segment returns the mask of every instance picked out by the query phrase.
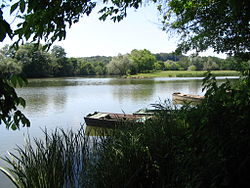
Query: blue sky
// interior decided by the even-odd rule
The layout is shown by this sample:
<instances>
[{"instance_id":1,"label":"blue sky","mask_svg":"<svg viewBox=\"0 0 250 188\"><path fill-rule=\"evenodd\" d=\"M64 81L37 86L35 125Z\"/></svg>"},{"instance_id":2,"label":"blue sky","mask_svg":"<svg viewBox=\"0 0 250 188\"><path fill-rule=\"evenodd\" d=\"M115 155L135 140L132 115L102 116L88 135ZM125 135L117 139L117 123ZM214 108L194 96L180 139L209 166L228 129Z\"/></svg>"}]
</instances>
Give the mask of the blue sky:
<instances>
[{"instance_id":1,"label":"blue sky","mask_svg":"<svg viewBox=\"0 0 250 188\"><path fill-rule=\"evenodd\" d=\"M95 10L89 17L86 16L82 18L79 23L75 24L69 29L67 31L67 35L64 41L57 42L54 44L62 46L65 50L68 57L83 57L99 55L110 56L115 56L119 53L123 54L130 53L134 49L147 49L154 53L164 52L169 53L175 50L177 45L176 45L178 41L176 37L172 36L161 30L160 16L156 8L156 5L152 5L148 6L144 6L136 11L132 9L128 10L128 15L125 19L118 23L115 23L109 19L104 22L99 20L98 7ZM225 55L214 54L211 50L202 54L203 55L210 55L214 56L225 57ZM10 40L5 40L4 43L0 44L0 47L7 43L11 43Z\"/></svg>"},{"instance_id":2,"label":"blue sky","mask_svg":"<svg viewBox=\"0 0 250 188\"><path fill-rule=\"evenodd\" d=\"M65 41L56 43L64 47L69 56L79 57L86 56L103 55L110 56L114 56L119 53L123 54L131 52L134 49L147 49L154 53L161 52L171 52L175 50L176 46L176 40L172 38L171 41L167 34L161 30L161 27L156 6L147 6L137 10L130 9L126 18L118 23L115 23L109 19L104 22L99 20L99 16L96 12L88 17L82 18L80 22L72 26L72 27L67 34L67 37Z\"/></svg>"}]
</instances>

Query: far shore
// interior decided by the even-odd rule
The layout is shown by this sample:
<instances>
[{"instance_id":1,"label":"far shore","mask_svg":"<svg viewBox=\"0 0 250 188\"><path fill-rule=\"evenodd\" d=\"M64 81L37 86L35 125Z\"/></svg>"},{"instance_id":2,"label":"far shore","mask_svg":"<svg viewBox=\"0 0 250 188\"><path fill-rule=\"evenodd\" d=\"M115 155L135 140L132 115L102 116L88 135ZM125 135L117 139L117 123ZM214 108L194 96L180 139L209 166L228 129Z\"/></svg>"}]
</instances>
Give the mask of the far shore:
<instances>
[{"instance_id":1,"label":"far shore","mask_svg":"<svg viewBox=\"0 0 250 188\"><path fill-rule=\"evenodd\" d=\"M80 75L76 76L56 77L50 76L46 77L28 78L26 79L30 80L51 79L53 80L56 79L73 78L115 78L113 77L119 78L121 77L131 79L141 79L146 78L165 77L204 77L206 72L208 71L154 71L156 72L151 71L153 72L144 73L140 73L132 75L126 75L122 76L116 75ZM216 71L211 71L212 74L217 77L218 76L240 76L240 74L238 71L230 70L214 70Z\"/></svg>"},{"instance_id":2,"label":"far shore","mask_svg":"<svg viewBox=\"0 0 250 188\"><path fill-rule=\"evenodd\" d=\"M207 71L158 71L156 72L145 73L141 73L134 75L130 75L126 76L126 78L137 79L149 78L158 77L204 77L204 76ZM218 70L214 71L211 71L211 73L215 76L239 76L240 74L239 72L232 70Z\"/></svg>"}]
</instances>

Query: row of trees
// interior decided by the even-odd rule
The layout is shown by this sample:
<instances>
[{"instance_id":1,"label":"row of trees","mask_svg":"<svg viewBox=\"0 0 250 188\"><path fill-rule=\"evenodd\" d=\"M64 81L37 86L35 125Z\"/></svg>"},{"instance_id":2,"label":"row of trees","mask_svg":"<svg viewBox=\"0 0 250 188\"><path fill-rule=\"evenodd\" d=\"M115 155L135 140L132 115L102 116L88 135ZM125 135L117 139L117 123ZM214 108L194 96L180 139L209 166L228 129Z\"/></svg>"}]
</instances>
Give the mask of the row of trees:
<instances>
[{"instance_id":1,"label":"row of trees","mask_svg":"<svg viewBox=\"0 0 250 188\"><path fill-rule=\"evenodd\" d=\"M67 58L65 50L60 46L55 46L48 52L44 50L42 45L38 46L30 43L20 46L18 50L6 46L0 50L0 72L9 73L14 73L21 74L26 77L30 78L41 77L59 77L66 76L89 75L101 75L106 74L106 68L107 60L109 61L112 59L108 57L103 57L89 58L89 62L84 58Z\"/></svg>"},{"instance_id":2,"label":"row of trees","mask_svg":"<svg viewBox=\"0 0 250 188\"><path fill-rule=\"evenodd\" d=\"M118 56L112 58L112 59L107 65L107 69L109 74L122 75L130 74L134 74L144 72L146 72L154 69L154 65L157 61L156 57L148 50L144 49L145 50L132 50L130 54L123 55L119 54Z\"/></svg>"},{"instance_id":3,"label":"row of trees","mask_svg":"<svg viewBox=\"0 0 250 188\"><path fill-rule=\"evenodd\" d=\"M192 71L199 70L234 70L235 68L236 62L234 58L230 57L226 59L222 59L215 57L210 57L212 56L207 57L195 56L191 56L187 57L183 56L179 61L168 60L164 62L163 61L159 61L154 64L154 69L157 70L188 70Z\"/></svg>"},{"instance_id":4,"label":"row of trees","mask_svg":"<svg viewBox=\"0 0 250 188\"><path fill-rule=\"evenodd\" d=\"M157 54L153 54L147 50L134 50L129 54L123 55L119 54L117 57L113 57L109 64L107 65L108 73L111 74L117 74L122 75L129 74L133 74L151 71L156 71L163 70L161 71L174 70L186 70L190 71L201 70L235 70L236 61L232 56L226 59L222 59L215 57L186 56L181 55L169 54L165 53Z\"/></svg>"},{"instance_id":5,"label":"row of trees","mask_svg":"<svg viewBox=\"0 0 250 188\"><path fill-rule=\"evenodd\" d=\"M104 75L108 74L115 75L122 75L133 74L152 71L163 70L230 70L234 69L235 62L233 58L222 59L215 57L208 57L190 56L176 55L172 53L165 53L153 54L148 50L132 50L130 54L126 54L124 55L120 54L114 57L99 56L82 58L67 58L65 50L60 46L54 46L49 52L44 50L42 45L39 46L29 43L24 45L20 46L18 50L6 46L0 50L0 71L7 73L17 73L29 78L40 77L56 77L69 76L92 75Z\"/></svg>"}]
</instances>

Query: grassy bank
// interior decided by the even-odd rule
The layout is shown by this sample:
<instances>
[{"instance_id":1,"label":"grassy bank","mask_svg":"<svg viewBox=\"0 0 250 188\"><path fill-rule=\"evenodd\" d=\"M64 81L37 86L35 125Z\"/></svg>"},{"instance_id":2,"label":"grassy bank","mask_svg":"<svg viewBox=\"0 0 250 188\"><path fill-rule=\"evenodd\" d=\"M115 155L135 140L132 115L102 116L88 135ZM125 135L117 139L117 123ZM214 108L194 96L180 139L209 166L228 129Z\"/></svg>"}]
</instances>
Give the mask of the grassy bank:
<instances>
[{"instance_id":1,"label":"grassy bank","mask_svg":"<svg viewBox=\"0 0 250 188\"><path fill-rule=\"evenodd\" d=\"M129 78L133 78L158 77L203 77L207 71L156 71L158 72L144 73L137 74L135 75L131 75L127 77ZM239 72L230 70L221 70L219 71L211 71L211 73L215 76L239 76Z\"/></svg>"}]
</instances>

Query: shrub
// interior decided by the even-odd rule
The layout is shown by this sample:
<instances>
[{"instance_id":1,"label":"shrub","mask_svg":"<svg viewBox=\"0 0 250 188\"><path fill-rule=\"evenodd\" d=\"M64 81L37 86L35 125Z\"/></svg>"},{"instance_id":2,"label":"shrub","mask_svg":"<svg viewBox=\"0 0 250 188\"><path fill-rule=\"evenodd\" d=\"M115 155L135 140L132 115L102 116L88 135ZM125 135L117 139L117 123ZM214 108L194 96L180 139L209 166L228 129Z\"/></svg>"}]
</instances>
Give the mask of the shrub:
<instances>
[{"instance_id":1,"label":"shrub","mask_svg":"<svg viewBox=\"0 0 250 188\"><path fill-rule=\"evenodd\" d=\"M195 65L192 65L188 67L188 71L196 71L196 69L197 69Z\"/></svg>"}]
</instances>

